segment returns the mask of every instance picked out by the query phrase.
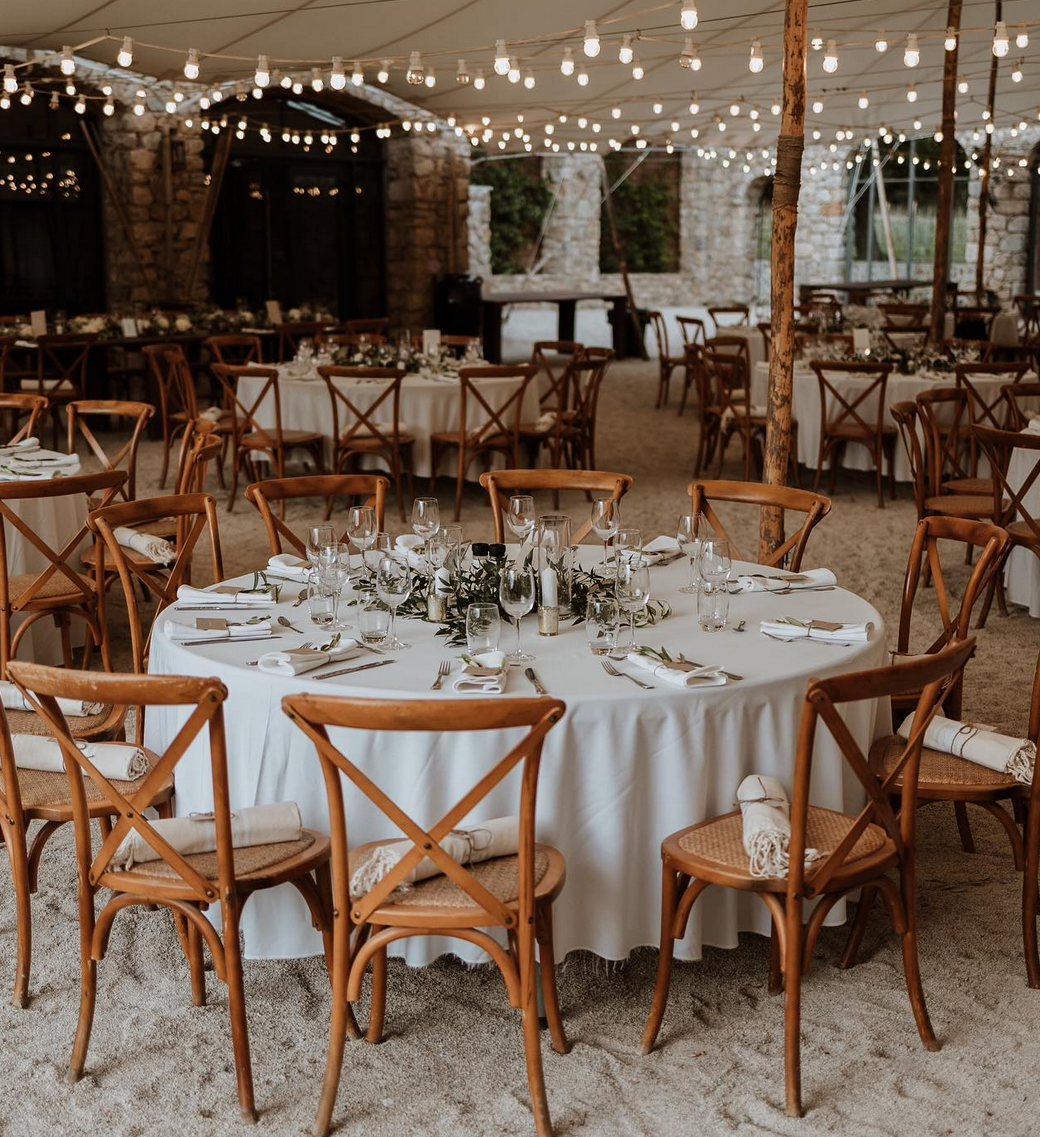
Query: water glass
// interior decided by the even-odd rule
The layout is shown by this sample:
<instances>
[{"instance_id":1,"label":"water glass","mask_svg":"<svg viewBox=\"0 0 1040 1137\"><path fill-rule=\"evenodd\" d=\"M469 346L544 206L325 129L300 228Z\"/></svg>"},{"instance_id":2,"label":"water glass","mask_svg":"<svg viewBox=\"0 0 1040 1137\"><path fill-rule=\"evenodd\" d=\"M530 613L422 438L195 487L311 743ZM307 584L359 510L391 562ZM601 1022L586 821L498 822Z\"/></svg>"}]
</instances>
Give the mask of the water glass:
<instances>
[{"instance_id":1,"label":"water glass","mask_svg":"<svg viewBox=\"0 0 1040 1137\"><path fill-rule=\"evenodd\" d=\"M612 598L601 597L588 599L586 610L586 633L588 645L592 653L599 656L612 654L616 646L620 617L618 602Z\"/></svg>"},{"instance_id":2,"label":"water glass","mask_svg":"<svg viewBox=\"0 0 1040 1137\"><path fill-rule=\"evenodd\" d=\"M607 566L607 546L609 541L618 531L620 524L620 504L612 498L596 499L592 504L590 515L590 521L592 530L603 543L603 568Z\"/></svg>"},{"instance_id":3,"label":"water glass","mask_svg":"<svg viewBox=\"0 0 1040 1137\"><path fill-rule=\"evenodd\" d=\"M370 547L377 533L377 527L375 511L372 506L356 506L349 509L347 518L346 533L347 537L358 549L363 561L365 549Z\"/></svg>"},{"instance_id":4,"label":"water glass","mask_svg":"<svg viewBox=\"0 0 1040 1137\"><path fill-rule=\"evenodd\" d=\"M380 604L372 603L360 608L358 615L359 630L362 643L370 645L383 644L387 637L390 620L390 611Z\"/></svg>"},{"instance_id":5,"label":"water glass","mask_svg":"<svg viewBox=\"0 0 1040 1137\"><path fill-rule=\"evenodd\" d=\"M413 531L424 543L440 528L439 505L438 500L433 497L418 497L413 500L411 515L411 523Z\"/></svg>"},{"instance_id":6,"label":"water glass","mask_svg":"<svg viewBox=\"0 0 1040 1137\"><path fill-rule=\"evenodd\" d=\"M729 579L732 563L729 540L712 535L703 537L700 542L700 546L697 556L697 567L702 580L717 584L723 583Z\"/></svg>"},{"instance_id":7,"label":"water glass","mask_svg":"<svg viewBox=\"0 0 1040 1137\"><path fill-rule=\"evenodd\" d=\"M729 609L729 591L725 581L719 582L704 580L700 585L697 595L697 616L701 631L712 632L724 630L727 624Z\"/></svg>"},{"instance_id":8,"label":"water glass","mask_svg":"<svg viewBox=\"0 0 1040 1137\"><path fill-rule=\"evenodd\" d=\"M648 567L634 565L631 561L618 564L615 586L615 595L621 609L629 614L629 633L627 643L623 648L619 646L618 651L628 652L635 649L634 621L636 613L644 609L650 598L650 576Z\"/></svg>"},{"instance_id":9,"label":"water glass","mask_svg":"<svg viewBox=\"0 0 1040 1137\"><path fill-rule=\"evenodd\" d=\"M472 656L485 652L498 650L501 636L501 619L498 604L472 604L467 607L466 618L466 632L468 652Z\"/></svg>"},{"instance_id":10,"label":"water glass","mask_svg":"<svg viewBox=\"0 0 1040 1137\"><path fill-rule=\"evenodd\" d=\"M512 495L509 500L506 520L509 528L522 544L530 535L533 531L535 526L535 509L533 496L528 495Z\"/></svg>"},{"instance_id":11,"label":"water glass","mask_svg":"<svg viewBox=\"0 0 1040 1137\"><path fill-rule=\"evenodd\" d=\"M698 513L685 513L679 516L677 527L677 540L682 552L689 559L690 573L689 583L678 590L683 593L694 594L699 593L699 580L696 560L700 549L701 540L705 534L707 527L702 514Z\"/></svg>"},{"instance_id":12,"label":"water glass","mask_svg":"<svg viewBox=\"0 0 1040 1137\"><path fill-rule=\"evenodd\" d=\"M389 555L383 555L376 571L376 590L378 598L391 610L390 623L386 647L391 650L401 650L412 646L398 639L395 628L397 608L407 599L411 592L411 571L407 564L403 564Z\"/></svg>"},{"instance_id":13,"label":"water glass","mask_svg":"<svg viewBox=\"0 0 1040 1137\"><path fill-rule=\"evenodd\" d=\"M530 612L534 604L535 594L535 580L532 568L514 564L503 569L500 576L499 597L502 609L515 620L516 628L516 649L506 657L511 666L516 666L533 661L535 657L522 651L520 639L520 623L523 616Z\"/></svg>"},{"instance_id":14,"label":"water glass","mask_svg":"<svg viewBox=\"0 0 1040 1137\"><path fill-rule=\"evenodd\" d=\"M639 528L618 528L614 541L615 558L619 564L624 561L631 562L637 565L641 564L642 554L642 537Z\"/></svg>"},{"instance_id":15,"label":"water glass","mask_svg":"<svg viewBox=\"0 0 1040 1137\"><path fill-rule=\"evenodd\" d=\"M335 543L321 548L317 568L320 575L325 578L330 587L335 587L337 599L341 596L343 587L350 580L350 557L349 544L343 543ZM344 630L349 626L337 618L336 625L337 629Z\"/></svg>"},{"instance_id":16,"label":"water glass","mask_svg":"<svg viewBox=\"0 0 1040 1137\"><path fill-rule=\"evenodd\" d=\"M313 571L309 577L307 587L307 597L308 611L311 621L319 627L330 627L336 622L340 585L327 575L319 571Z\"/></svg>"}]
</instances>

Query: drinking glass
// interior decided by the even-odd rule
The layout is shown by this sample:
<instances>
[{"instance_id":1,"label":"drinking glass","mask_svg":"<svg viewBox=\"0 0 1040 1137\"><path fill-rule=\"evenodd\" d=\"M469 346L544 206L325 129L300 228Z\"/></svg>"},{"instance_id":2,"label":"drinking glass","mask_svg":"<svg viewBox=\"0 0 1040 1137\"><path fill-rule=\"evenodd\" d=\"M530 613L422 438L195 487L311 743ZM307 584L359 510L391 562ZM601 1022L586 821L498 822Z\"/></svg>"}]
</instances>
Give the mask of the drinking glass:
<instances>
[{"instance_id":1,"label":"drinking glass","mask_svg":"<svg viewBox=\"0 0 1040 1137\"><path fill-rule=\"evenodd\" d=\"M466 618L466 631L468 652L472 656L498 649L501 635L501 620L498 604L472 604L467 607Z\"/></svg>"},{"instance_id":2,"label":"drinking glass","mask_svg":"<svg viewBox=\"0 0 1040 1137\"><path fill-rule=\"evenodd\" d=\"M732 565L729 540L713 536L704 536L700 542L700 547L697 557L697 567L702 580L715 584L722 584L729 579Z\"/></svg>"},{"instance_id":3,"label":"drinking glass","mask_svg":"<svg viewBox=\"0 0 1040 1137\"><path fill-rule=\"evenodd\" d=\"M650 598L650 576L648 567L635 565L631 562L618 563L615 585L615 594L620 608L629 614L629 631L628 642L623 648L619 645L618 652L629 652L635 650L634 618L636 613L645 607Z\"/></svg>"},{"instance_id":4,"label":"drinking glass","mask_svg":"<svg viewBox=\"0 0 1040 1137\"><path fill-rule=\"evenodd\" d=\"M365 550L370 547L377 533L377 527L375 511L372 506L354 506L349 509L347 518L346 533L347 537L358 549L363 564Z\"/></svg>"},{"instance_id":5,"label":"drinking glass","mask_svg":"<svg viewBox=\"0 0 1040 1137\"><path fill-rule=\"evenodd\" d=\"M603 558L602 565L605 570L607 564L607 546L609 541L618 531L620 524L620 508L619 503L611 498L596 499L591 506L591 528L603 543Z\"/></svg>"},{"instance_id":6,"label":"drinking glass","mask_svg":"<svg viewBox=\"0 0 1040 1137\"><path fill-rule=\"evenodd\" d=\"M535 510L533 497L529 495L512 495L509 500L506 520L509 528L522 545L533 531L535 524Z\"/></svg>"},{"instance_id":7,"label":"drinking glass","mask_svg":"<svg viewBox=\"0 0 1040 1137\"><path fill-rule=\"evenodd\" d=\"M725 581L719 582L705 580L700 583L697 599L697 614L700 629L707 632L721 631L727 626L729 607L729 590Z\"/></svg>"},{"instance_id":8,"label":"drinking glass","mask_svg":"<svg viewBox=\"0 0 1040 1137\"><path fill-rule=\"evenodd\" d=\"M641 563L642 545L642 538L640 530L636 528L619 528L614 542L615 558L618 564L624 561L630 561L637 565Z\"/></svg>"},{"instance_id":9,"label":"drinking glass","mask_svg":"<svg viewBox=\"0 0 1040 1137\"><path fill-rule=\"evenodd\" d=\"M388 554L391 548L391 540L388 534L384 532L378 532L371 537L370 542L362 551L362 557L370 579L373 581L381 559Z\"/></svg>"},{"instance_id":10,"label":"drinking glass","mask_svg":"<svg viewBox=\"0 0 1040 1137\"><path fill-rule=\"evenodd\" d=\"M390 609L390 621L387 640L385 646L390 650L401 650L412 646L398 639L395 626L397 608L409 597L411 590L411 572L407 564L403 564L388 555L382 555L376 574L376 589L378 598Z\"/></svg>"},{"instance_id":11,"label":"drinking glass","mask_svg":"<svg viewBox=\"0 0 1040 1137\"><path fill-rule=\"evenodd\" d=\"M616 599L605 597L588 599L586 610L586 634L589 647L593 655L608 655L614 651L618 634L620 615Z\"/></svg>"},{"instance_id":12,"label":"drinking glass","mask_svg":"<svg viewBox=\"0 0 1040 1137\"><path fill-rule=\"evenodd\" d=\"M307 599L309 616L312 622L319 627L331 627L336 621L340 585L320 570L314 570L309 577L307 587Z\"/></svg>"},{"instance_id":13,"label":"drinking glass","mask_svg":"<svg viewBox=\"0 0 1040 1137\"><path fill-rule=\"evenodd\" d=\"M324 577L330 586L335 588L337 603L341 596L343 587L350 578L350 557L349 544L335 543L323 547L320 552L317 568L320 575ZM345 630L349 625L338 618L338 604L335 625L338 630Z\"/></svg>"},{"instance_id":14,"label":"drinking glass","mask_svg":"<svg viewBox=\"0 0 1040 1137\"><path fill-rule=\"evenodd\" d=\"M440 529L439 508L438 499L431 497L418 497L413 500L411 515L411 522L413 531L426 547L431 537ZM427 568L429 563L427 554Z\"/></svg>"},{"instance_id":15,"label":"drinking glass","mask_svg":"<svg viewBox=\"0 0 1040 1137\"><path fill-rule=\"evenodd\" d=\"M361 607L358 614L359 629L362 642L370 645L383 644L386 639L389 628L390 612L386 608L379 604L372 603Z\"/></svg>"},{"instance_id":16,"label":"drinking glass","mask_svg":"<svg viewBox=\"0 0 1040 1137\"><path fill-rule=\"evenodd\" d=\"M313 566L317 566L322 549L337 542L333 526L329 524L323 524L309 528L306 550L307 558Z\"/></svg>"},{"instance_id":17,"label":"drinking glass","mask_svg":"<svg viewBox=\"0 0 1040 1137\"><path fill-rule=\"evenodd\" d=\"M706 529L702 513L686 513L679 516L677 528L677 540L681 550L689 559L690 579L689 584L678 589L681 593L694 594L700 593L696 562L702 538Z\"/></svg>"},{"instance_id":18,"label":"drinking glass","mask_svg":"<svg viewBox=\"0 0 1040 1137\"><path fill-rule=\"evenodd\" d=\"M516 649L505 658L513 667L532 662L535 657L522 651L520 637L520 623L523 616L530 612L534 604L535 592L535 581L534 574L530 567L513 564L504 568L500 575L499 598L502 609L514 619L516 627Z\"/></svg>"}]
</instances>

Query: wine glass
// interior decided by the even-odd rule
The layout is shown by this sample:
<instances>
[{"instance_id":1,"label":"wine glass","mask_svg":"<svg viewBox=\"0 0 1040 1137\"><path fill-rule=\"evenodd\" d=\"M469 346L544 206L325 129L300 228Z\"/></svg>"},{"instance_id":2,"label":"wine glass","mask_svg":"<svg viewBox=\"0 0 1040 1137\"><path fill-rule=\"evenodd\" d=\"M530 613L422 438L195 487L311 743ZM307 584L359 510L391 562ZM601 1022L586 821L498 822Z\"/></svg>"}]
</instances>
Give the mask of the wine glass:
<instances>
[{"instance_id":1,"label":"wine glass","mask_svg":"<svg viewBox=\"0 0 1040 1137\"><path fill-rule=\"evenodd\" d=\"M599 596L588 599L586 609L586 634L589 647L594 655L608 655L614 651L618 632L619 620L619 607L616 599L605 596Z\"/></svg>"},{"instance_id":2,"label":"wine glass","mask_svg":"<svg viewBox=\"0 0 1040 1137\"><path fill-rule=\"evenodd\" d=\"M318 566L322 549L335 544L336 540L333 526L329 524L323 524L309 528L306 550L307 557L312 566Z\"/></svg>"},{"instance_id":3,"label":"wine glass","mask_svg":"<svg viewBox=\"0 0 1040 1137\"><path fill-rule=\"evenodd\" d=\"M627 562L619 562L615 584L615 593L619 606L629 614L629 638L624 650L619 646L618 651L626 653L635 650L634 615L645 607L650 598L650 576L648 567Z\"/></svg>"},{"instance_id":4,"label":"wine glass","mask_svg":"<svg viewBox=\"0 0 1040 1137\"><path fill-rule=\"evenodd\" d=\"M413 532L418 536L425 546L428 541L440 529L439 506L438 499L431 497L418 497L413 500L411 515L411 521Z\"/></svg>"},{"instance_id":5,"label":"wine glass","mask_svg":"<svg viewBox=\"0 0 1040 1137\"><path fill-rule=\"evenodd\" d=\"M377 525L375 511L372 506L354 506L349 509L347 518L346 533L348 538L358 549L363 564L365 550L370 547L377 533Z\"/></svg>"},{"instance_id":6,"label":"wine glass","mask_svg":"<svg viewBox=\"0 0 1040 1137\"><path fill-rule=\"evenodd\" d=\"M411 572L407 564L403 564L388 555L382 555L376 573L376 589L378 598L391 610L390 624L385 647L389 650L401 650L412 646L399 640L396 634L396 610L407 599L411 592Z\"/></svg>"},{"instance_id":7,"label":"wine glass","mask_svg":"<svg viewBox=\"0 0 1040 1137\"><path fill-rule=\"evenodd\" d=\"M467 646L469 654L474 657L486 652L498 650L501 634L501 623L500 612L497 604L472 604L467 607L466 616L466 628Z\"/></svg>"},{"instance_id":8,"label":"wine glass","mask_svg":"<svg viewBox=\"0 0 1040 1137\"><path fill-rule=\"evenodd\" d=\"M697 567L702 579L713 584L721 584L729 580L732 564L730 546L728 539L713 536L702 538L697 556Z\"/></svg>"},{"instance_id":9,"label":"wine glass","mask_svg":"<svg viewBox=\"0 0 1040 1137\"><path fill-rule=\"evenodd\" d=\"M529 495L512 495L509 500L506 520L510 529L522 545L534 530L535 524L535 510L533 497Z\"/></svg>"},{"instance_id":10,"label":"wine glass","mask_svg":"<svg viewBox=\"0 0 1040 1137\"><path fill-rule=\"evenodd\" d=\"M696 559L700 548L701 539L705 531L705 526L702 513L684 513L679 516L677 527L677 541L683 554L689 558L690 578L689 584L680 588L680 592L690 594L696 594L698 590Z\"/></svg>"},{"instance_id":11,"label":"wine glass","mask_svg":"<svg viewBox=\"0 0 1040 1137\"><path fill-rule=\"evenodd\" d=\"M336 543L324 546L320 552L318 564L318 573L335 592L337 599L341 596L343 587L350 578L350 554L349 543ZM337 616L335 623L336 630L345 630L349 625L339 617L340 608L337 604Z\"/></svg>"},{"instance_id":12,"label":"wine glass","mask_svg":"<svg viewBox=\"0 0 1040 1137\"><path fill-rule=\"evenodd\" d=\"M614 541L615 557L619 564L623 561L633 562L637 565L641 563L642 557L642 537L639 529L622 527L618 531Z\"/></svg>"},{"instance_id":13,"label":"wine glass","mask_svg":"<svg viewBox=\"0 0 1040 1137\"><path fill-rule=\"evenodd\" d=\"M371 538L369 544L362 550L362 557L370 580L374 580L375 574L383 557L389 554L391 547L391 540L389 534L382 532L377 532Z\"/></svg>"},{"instance_id":14,"label":"wine glass","mask_svg":"<svg viewBox=\"0 0 1040 1137\"><path fill-rule=\"evenodd\" d=\"M499 598L502 609L514 619L516 626L516 649L505 658L511 665L516 666L533 661L535 657L522 651L520 639L520 622L522 617L531 611L534 604L535 590L534 574L530 567L517 564L512 564L503 569L500 576L499 591Z\"/></svg>"},{"instance_id":15,"label":"wine glass","mask_svg":"<svg viewBox=\"0 0 1040 1137\"><path fill-rule=\"evenodd\" d=\"M609 541L617 532L620 525L620 507L618 502L611 498L596 499L592 504L590 521L592 530L603 543L603 558L602 565L605 570L607 564L607 546Z\"/></svg>"}]
</instances>

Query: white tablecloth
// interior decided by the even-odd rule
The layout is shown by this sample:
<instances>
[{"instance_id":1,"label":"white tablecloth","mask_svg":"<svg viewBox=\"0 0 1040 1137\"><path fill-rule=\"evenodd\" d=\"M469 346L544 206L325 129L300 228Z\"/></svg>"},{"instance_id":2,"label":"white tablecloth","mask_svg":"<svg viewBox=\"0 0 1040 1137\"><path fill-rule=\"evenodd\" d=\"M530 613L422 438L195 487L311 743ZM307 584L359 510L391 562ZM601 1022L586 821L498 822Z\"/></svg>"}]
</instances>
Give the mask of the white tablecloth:
<instances>
[{"instance_id":1,"label":"white tablecloth","mask_svg":"<svg viewBox=\"0 0 1040 1137\"><path fill-rule=\"evenodd\" d=\"M1007 599L1013 603L1027 607L1031 616L1040 618L1040 561L1034 553L1024 548L1014 548L1005 567L1005 582ZM1040 456L1035 450L1016 448L1011 455L1007 475L1009 483L1018 493ZM1038 478L1023 497L1023 503L1034 520L1040 517L1040 478ZM1021 515L1016 513L1016 519L1021 520Z\"/></svg>"},{"instance_id":2,"label":"white tablecloth","mask_svg":"<svg viewBox=\"0 0 1040 1137\"><path fill-rule=\"evenodd\" d=\"M428 378L415 374L407 374L402 382L400 401L401 428L414 436L414 474L425 477L430 475L430 433L458 429L459 385L457 378ZM283 428L321 432L328 439L327 458L332 454L332 414L330 396L324 381L317 374L308 378L280 377ZM382 389L382 383L340 379L336 383L357 406L367 409L378 397ZM520 384L516 379L478 380L478 387L491 406L497 409L505 403ZM264 383L263 379L245 376L239 379L238 394L245 407L252 407ZM537 385L532 381L525 395L521 420L532 423L539 417ZM474 429L488 420L487 412L472 397L467 404L467 425ZM274 399L269 395L260 406L256 418L263 427L274 427ZM389 422L392 417L392 402L388 399L377 411L378 420ZM340 431L348 425L343 419L347 409L341 402L338 408ZM472 479L478 478L483 468L475 462L469 473ZM453 473L455 469L445 461L440 473Z\"/></svg>"},{"instance_id":3,"label":"white tablecloth","mask_svg":"<svg viewBox=\"0 0 1040 1137\"><path fill-rule=\"evenodd\" d=\"M718 330L717 335L738 337L746 340L748 345L749 360L752 371L760 364L767 364L764 339L760 330L755 326L746 326L742 325L732 326L722 325Z\"/></svg>"},{"instance_id":4,"label":"white tablecloth","mask_svg":"<svg viewBox=\"0 0 1040 1137\"><path fill-rule=\"evenodd\" d=\"M679 827L731 810L738 782L751 771L792 779L798 723L808 678L879 666L885 661L885 633L880 616L868 602L843 590L780 597L759 593L733 596L730 619L748 623L746 632L701 633L694 620L694 597L676 592L689 573L683 562L651 569L653 590L673 604L674 615L656 627L636 632L641 643L685 651L689 659L720 664L745 680L696 692L663 685L644 693L624 679L608 677L586 646L584 626L562 621L559 637L538 637L534 616L523 619L523 638L544 687L567 703L567 714L545 740L538 797L538 836L564 852L568 882L554 913L557 957L581 948L613 960L659 940L660 841ZM174 644L157 628L151 645L150 672L219 676L230 692L225 710L232 809L285 799L297 800L306 826L327 827L325 792L316 752L280 710L283 694L305 690L396 698L452 698L449 681L440 694L428 691L440 660L459 656L424 621L402 620L398 632L413 648L395 655L395 664L324 682L263 675L245 664L264 650L257 642L196 648ZM417 819L429 825L508 749L516 735L369 735L362 732L332 732L340 747ZM242 917L247 956L284 958L318 954L322 948L298 896L288 886L252 897ZM768 915L754 896L713 889L696 906L688 935L676 950L681 959L699 959L703 944L735 948L739 931L768 932ZM784 615L875 622L872 640L851 647L770 641L757 631L760 618ZM811 801L825 807L856 810L862 803L861 787L842 762L826 730L821 729L814 764ZM210 758L197 742L176 768L176 814L212 809ZM355 791L348 788L347 811L350 845L395 834L385 819ZM423 937L390 946L413 964L424 964L447 949L474 960L480 955L468 945ZM847 722L863 748L886 726L874 700L851 706ZM161 751L187 714L150 707L146 721L146 744ZM493 790L471 821L517 812L518 776ZM508 695L533 695L529 682L515 668L509 676ZM311 636L305 611L296 608L291 618ZM293 647L299 639L290 634L276 644ZM503 643L508 645L513 628L503 626Z\"/></svg>"}]
</instances>

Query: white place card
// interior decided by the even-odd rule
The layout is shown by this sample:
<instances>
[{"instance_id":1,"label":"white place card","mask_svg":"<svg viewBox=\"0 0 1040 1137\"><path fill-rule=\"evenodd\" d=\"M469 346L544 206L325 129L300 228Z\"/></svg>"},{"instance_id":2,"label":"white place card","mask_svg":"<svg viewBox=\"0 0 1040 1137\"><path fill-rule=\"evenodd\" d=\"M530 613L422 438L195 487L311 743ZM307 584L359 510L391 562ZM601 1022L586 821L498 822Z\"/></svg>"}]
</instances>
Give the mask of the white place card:
<instances>
[{"instance_id":1,"label":"white place card","mask_svg":"<svg viewBox=\"0 0 1040 1137\"><path fill-rule=\"evenodd\" d=\"M33 310L30 314L30 323L33 336L42 336L47 334L47 321L46 310Z\"/></svg>"},{"instance_id":2,"label":"white place card","mask_svg":"<svg viewBox=\"0 0 1040 1137\"><path fill-rule=\"evenodd\" d=\"M439 350L441 341L441 334L439 329L424 329L422 333L422 350L424 355L436 354Z\"/></svg>"},{"instance_id":3,"label":"white place card","mask_svg":"<svg viewBox=\"0 0 1040 1137\"><path fill-rule=\"evenodd\" d=\"M120 323L123 336L129 338L136 337L140 334L136 318L121 318Z\"/></svg>"},{"instance_id":4,"label":"white place card","mask_svg":"<svg viewBox=\"0 0 1040 1137\"><path fill-rule=\"evenodd\" d=\"M853 348L856 353L865 353L870 351L871 344L869 328L853 328Z\"/></svg>"},{"instance_id":5,"label":"white place card","mask_svg":"<svg viewBox=\"0 0 1040 1137\"><path fill-rule=\"evenodd\" d=\"M280 303L276 300L269 300L265 302L265 307L268 320L272 326L282 325L283 321Z\"/></svg>"}]
</instances>

